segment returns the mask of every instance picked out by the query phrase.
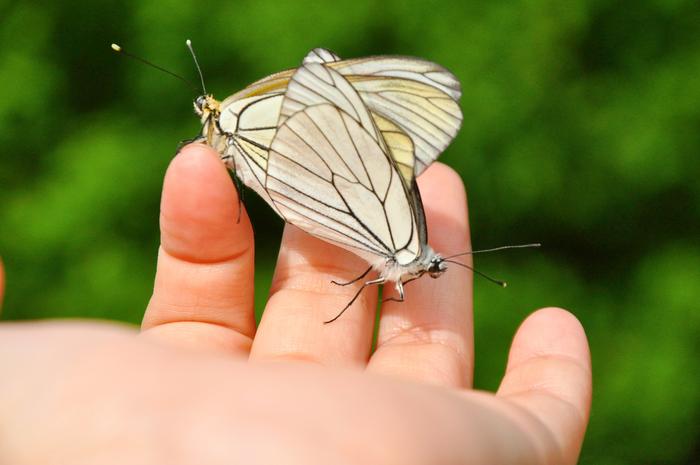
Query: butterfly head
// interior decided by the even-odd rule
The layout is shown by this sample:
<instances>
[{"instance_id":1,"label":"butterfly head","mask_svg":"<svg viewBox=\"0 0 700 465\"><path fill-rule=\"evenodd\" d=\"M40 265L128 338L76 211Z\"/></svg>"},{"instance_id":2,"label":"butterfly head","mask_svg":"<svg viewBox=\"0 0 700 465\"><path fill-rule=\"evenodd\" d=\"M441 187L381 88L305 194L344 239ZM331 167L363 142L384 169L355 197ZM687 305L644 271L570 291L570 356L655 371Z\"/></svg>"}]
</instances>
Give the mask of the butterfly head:
<instances>
[{"instance_id":1,"label":"butterfly head","mask_svg":"<svg viewBox=\"0 0 700 465\"><path fill-rule=\"evenodd\" d=\"M427 268L427 271L431 278L437 278L443 274L447 269L444 259L440 255L435 255L430 261Z\"/></svg>"},{"instance_id":2,"label":"butterfly head","mask_svg":"<svg viewBox=\"0 0 700 465\"><path fill-rule=\"evenodd\" d=\"M220 112L220 102L211 95L200 95L193 101L195 112L203 119L208 119L211 115L218 116Z\"/></svg>"}]
</instances>

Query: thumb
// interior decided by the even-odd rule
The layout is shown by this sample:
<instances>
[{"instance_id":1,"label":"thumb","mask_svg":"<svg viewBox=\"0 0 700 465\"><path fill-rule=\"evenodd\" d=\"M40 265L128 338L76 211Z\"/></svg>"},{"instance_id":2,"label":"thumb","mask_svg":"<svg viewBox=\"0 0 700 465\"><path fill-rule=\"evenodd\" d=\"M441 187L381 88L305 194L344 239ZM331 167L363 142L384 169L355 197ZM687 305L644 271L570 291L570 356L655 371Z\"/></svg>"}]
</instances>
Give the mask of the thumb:
<instances>
[{"instance_id":1,"label":"thumb","mask_svg":"<svg viewBox=\"0 0 700 465\"><path fill-rule=\"evenodd\" d=\"M560 309L548 308L539 310L526 319L517 332L512 344L506 372L498 392L499 396L520 405L534 415L552 433L565 459L556 463L575 463L580 449L588 420L591 397L591 367L588 343L582 326L572 314Z\"/></svg>"}]
</instances>

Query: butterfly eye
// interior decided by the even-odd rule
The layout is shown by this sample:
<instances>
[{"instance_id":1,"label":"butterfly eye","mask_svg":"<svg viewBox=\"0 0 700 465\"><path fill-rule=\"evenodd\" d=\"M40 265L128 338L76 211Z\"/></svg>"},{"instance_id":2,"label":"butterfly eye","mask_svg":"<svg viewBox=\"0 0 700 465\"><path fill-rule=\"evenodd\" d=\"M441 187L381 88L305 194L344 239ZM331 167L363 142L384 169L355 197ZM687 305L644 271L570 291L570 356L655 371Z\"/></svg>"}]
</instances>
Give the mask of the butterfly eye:
<instances>
[{"instance_id":1,"label":"butterfly eye","mask_svg":"<svg viewBox=\"0 0 700 465\"><path fill-rule=\"evenodd\" d=\"M433 260L430 264L427 271L432 278L437 278L446 270L446 266L442 260Z\"/></svg>"},{"instance_id":2,"label":"butterfly eye","mask_svg":"<svg viewBox=\"0 0 700 465\"><path fill-rule=\"evenodd\" d=\"M200 115L203 111L206 104L206 97L202 95L202 96L197 97L194 103L195 103L195 107Z\"/></svg>"}]
</instances>

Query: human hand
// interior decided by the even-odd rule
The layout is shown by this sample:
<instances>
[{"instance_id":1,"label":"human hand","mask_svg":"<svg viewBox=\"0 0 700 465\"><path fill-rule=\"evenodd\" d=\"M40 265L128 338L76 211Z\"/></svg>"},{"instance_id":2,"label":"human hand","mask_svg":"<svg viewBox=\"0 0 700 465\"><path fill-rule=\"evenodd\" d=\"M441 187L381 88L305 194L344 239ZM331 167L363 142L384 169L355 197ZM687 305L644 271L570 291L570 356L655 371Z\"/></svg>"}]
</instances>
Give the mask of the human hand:
<instances>
[{"instance_id":1,"label":"human hand","mask_svg":"<svg viewBox=\"0 0 700 465\"><path fill-rule=\"evenodd\" d=\"M0 384L0 463L143 464L294 463L433 464L570 464L576 461L587 422L591 392L590 362L585 334L575 317L560 309L543 309L530 316L519 328L512 345L506 373L496 395L472 390L473 361L471 283L463 269L450 270L437 280L423 278L409 285L404 303L388 302L383 305L376 350L370 354L377 292L370 287L336 323L324 325L356 292L357 286L333 286L330 280L350 280L365 268L357 257L287 225L267 307L257 330L253 312L253 232L244 211L239 222L235 188L214 151L201 145L189 145L174 159L166 176L161 208L161 243L154 292L145 315L141 336L111 325L62 323L4 324L0 332L0 372L8 374ZM448 253L470 249L466 203L461 179L450 169L437 163L419 178L433 248Z\"/></svg>"}]
</instances>

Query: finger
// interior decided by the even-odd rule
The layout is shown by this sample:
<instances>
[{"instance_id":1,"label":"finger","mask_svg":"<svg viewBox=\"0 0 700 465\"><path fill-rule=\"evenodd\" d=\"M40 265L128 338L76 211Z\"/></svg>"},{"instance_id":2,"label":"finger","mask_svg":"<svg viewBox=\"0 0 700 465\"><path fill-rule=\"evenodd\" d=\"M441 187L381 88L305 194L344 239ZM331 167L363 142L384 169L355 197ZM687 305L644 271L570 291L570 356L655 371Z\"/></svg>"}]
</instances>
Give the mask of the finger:
<instances>
[{"instance_id":1,"label":"finger","mask_svg":"<svg viewBox=\"0 0 700 465\"><path fill-rule=\"evenodd\" d=\"M581 325L575 317L563 309L547 308L538 311L526 319L517 332L511 348L506 372L497 395L525 409L547 428L565 457L578 457L588 419L592 392L590 356L586 336Z\"/></svg>"},{"instance_id":2,"label":"finger","mask_svg":"<svg viewBox=\"0 0 700 465\"><path fill-rule=\"evenodd\" d=\"M236 190L224 166L214 150L202 144L190 144L182 149L172 162L165 176L161 205L161 244L153 295L149 303L142 326L145 334L177 344L206 349L218 349L247 355L255 330L253 303L253 287L254 257L252 228L245 211L241 212L239 221L239 203Z\"/></svg>"},{"instance_id":3,"label":"finger","mask_svg":"<svg viewBox=\"0 0 700 465\"><path fill-rule=\"evenodd\" d=\"M271 288L271 294L258 329L251 353L251 360L300 360L337 366L365 366L370 349L376 308L376 285L364 289L351 307L337 320L328 324L323 324L342 310L360 289L365 279L348 286L337 286L330 281L346 282L356 278L369 266L356 255L307 234L294 226L287 225L283 237L276 269Z\"/></svg>"},{"instance_id":4,"label":"finger","mask_svg":"<svg viewBox=\"0 0 700 465\"><path fill-rule=\"evenodd\" d=\"M471 386L473 361L472 310L472 275L469 270L447 263L448 270L436 280L425 276L406 285L404 302L385 302L382 307L376 352L371 357L368 368L374 371L410 378L424 382L456 387ZM441 163L435 163L417 179L425 208L431 247L444 256L471 250L466 197L462 180L455 171ZM461 262L471 265L471 256L460 257ZM385 286L388 296L397 297L390 286Z\"/></svg>"}]
</instances>

